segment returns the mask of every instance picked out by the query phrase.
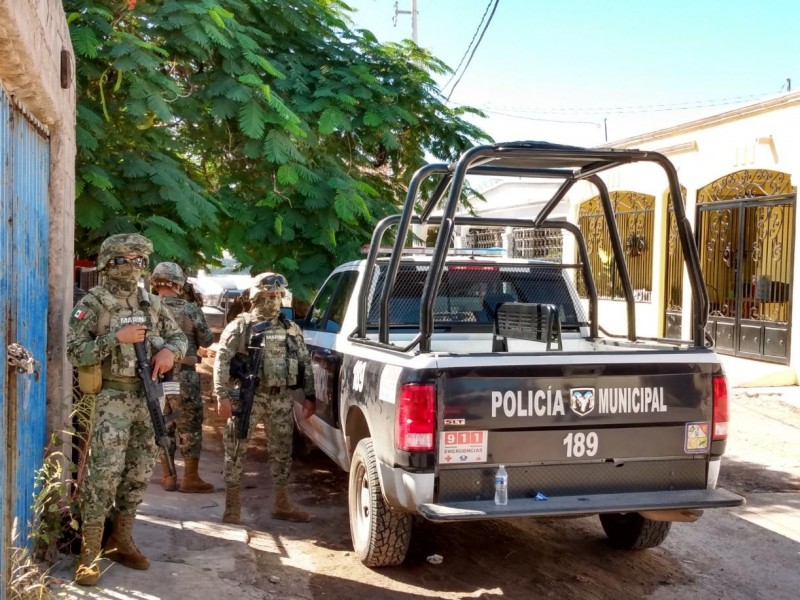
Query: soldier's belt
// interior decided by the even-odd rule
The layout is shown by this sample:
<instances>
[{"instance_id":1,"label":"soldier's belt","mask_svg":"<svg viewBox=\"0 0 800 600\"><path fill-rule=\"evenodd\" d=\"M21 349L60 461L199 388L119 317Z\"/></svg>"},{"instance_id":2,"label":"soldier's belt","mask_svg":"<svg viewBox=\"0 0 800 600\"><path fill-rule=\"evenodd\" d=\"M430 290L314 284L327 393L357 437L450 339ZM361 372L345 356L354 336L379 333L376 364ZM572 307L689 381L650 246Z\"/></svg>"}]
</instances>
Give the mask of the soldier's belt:
<instances>
[{"instance_id":1,"label":"soldier's belt","mask_svg":"<svg viewBox=\"0 0 800 600\"><path fill-rule=\"evenodd\" d=\"M258 392L260 394L273 395L277 395L281 393L285 388L280 386L266 386L264 387L259 387ZM240 396L240 390L237 388L227 390L232 400L238 400Z\"/></svg>"},{"instance_id":2,"label":"soldier's belt","mask_svg":"<svg viewBox=\"0 0 800 600\"><path fill-rule=\"evenodd\" d=\"M113 380L103 379L103 388L106 388L121 391L141 392L143 389L141 382L128 382Z\"/></svg>"}]
</instances>

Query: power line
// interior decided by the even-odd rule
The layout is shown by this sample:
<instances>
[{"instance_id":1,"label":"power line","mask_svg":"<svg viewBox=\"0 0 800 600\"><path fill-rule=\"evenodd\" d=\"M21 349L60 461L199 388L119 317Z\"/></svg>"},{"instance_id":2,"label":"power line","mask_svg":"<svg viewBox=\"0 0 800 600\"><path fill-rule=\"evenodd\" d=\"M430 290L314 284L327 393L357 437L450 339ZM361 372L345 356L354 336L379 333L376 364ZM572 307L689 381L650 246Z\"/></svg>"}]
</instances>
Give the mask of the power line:
<instances>
[{"instance_id":1,"label":"power line","mask_svg":"<svg viewBox=\"0 0 800 600\"><path fill-rule=\"evenodd\" d=\"M514 113L522 113L521 115L505 114L505 116L518 116L523 119L525 114L584 115L623 114L632 114L654 112L665 112L709 108L745 102L762 98L766 96L773 96L773 92L717 99L677 102L679 103L605 107L539 107L486 104L478 107L487 112L497 112L497 110L503 110ZM453 101L457 104L463 104L463 102Z\"/></svg>"},{"instance_id":2,"label":"power line","mask_svg":"<svg viewBox=\"0 0 800 600\"><path fill-rule=\"evenodd\" d=\"M491 22L500 0L494 0L494 4L490 15L484 26L467 62L458 79L453 85L447 97L448 101L457 86L460 82L467 70L480 44L487 29Z\"/></svg>"},{"instance_id":3,"label":"power line","mask_svg":"<svg viewBox=\"0 0 800 600\"><path fill-rule=\"evenodd\" d=\"M569 120L555 119L542 118L519 115L512 114L486 109L482 109L484 112L500 116L540 122L545 122L565 124L583 124L592 125L599 128L602 124L594 121Z\"/></svg>"},{"instance_id":4,"label":"power line","mask_svg":"<svg viewBox=\"0 0 800 600\"><path fill-rule=\"evenodd\" d=\"M456 75L461 67L478 35L491 6L493 0L489 0L484 13L466 49L459 62L448 81L440 88L443 90L447 88L447 87Z\"/></svg>"}]
</instances>

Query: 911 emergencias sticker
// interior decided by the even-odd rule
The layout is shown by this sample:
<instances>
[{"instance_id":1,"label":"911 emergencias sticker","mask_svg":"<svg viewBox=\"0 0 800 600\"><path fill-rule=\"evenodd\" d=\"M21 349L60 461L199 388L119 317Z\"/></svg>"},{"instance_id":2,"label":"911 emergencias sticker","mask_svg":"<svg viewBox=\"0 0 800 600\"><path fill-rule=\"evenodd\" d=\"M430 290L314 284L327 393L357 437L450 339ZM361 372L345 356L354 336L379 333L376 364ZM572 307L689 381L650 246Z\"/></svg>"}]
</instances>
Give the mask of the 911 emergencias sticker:
<instances>
[{"instance_id":1,"label":"911 emergencias sticker","mask_svg":"<svg viewBox=\"0 0 800 600\"><path fill-rule=\"evenodd\" d=\"M704 453L709 451L709 440L710 422L691 422L686 424L685 435L685 442L684 451L687 453Z\"/></svg>"},{"instance_id":2,"label":"911 emergencias sticker","mask_svg":"<svg viewBox=\"0 0 800 600\"><path fill-rule=\"evenodd\" d=\"M462 431L444 432L440 433L439 454L439 462L443 464L478 463L487 461L488 431Z\"/></svg>"}]
</instances>

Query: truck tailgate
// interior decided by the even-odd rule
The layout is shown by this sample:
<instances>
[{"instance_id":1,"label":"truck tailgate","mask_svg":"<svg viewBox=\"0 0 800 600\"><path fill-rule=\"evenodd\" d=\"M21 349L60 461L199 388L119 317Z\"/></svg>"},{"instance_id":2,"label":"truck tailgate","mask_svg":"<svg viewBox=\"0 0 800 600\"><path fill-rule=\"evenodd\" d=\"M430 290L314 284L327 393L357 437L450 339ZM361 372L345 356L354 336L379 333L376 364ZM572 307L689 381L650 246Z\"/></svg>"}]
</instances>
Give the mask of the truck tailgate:
<instances>
[{"instance_id":1,"label":"truck tailgate","mask_svg":"<svg viewBox=\"0 0 800 600\"><path fill-rule=\"evenodd\" d=\"M605 494L587 494L567 496L553 496L541 501L531 498L513 498L504 506L498 506L488 500L455 501L432 504L428 503L419 506L420 513L426 518L433 521L484 520L487 516L508 518L531 516L552 517L607 513L619 513L674 509L701 509L740 506L744 498L723 489L703 489L701 490L678 490L672 491Z\"/></svg>"},{"instance_id":2,"label":"truck tailgate","mask_svg":"<svg viewBox=\"0 0 800 600\"><path fill-rule=\"evenodd\" d=\"M712 450L713 377L722 373L714 362L667 361L662 354L630 355L620 361L621 354L615 352L613 364L576 363L561 355L558 364L507 364L495 367L446 368L439 380L440 424L437 454L438 487L435 505L421 506L422 513L432 519L470 518L489 510L498 516L548 515L737 505L742 499L721 490L707 489L708 465ZM509 505L494 506L494 475L498 464L504 464L509 474Z\"/></svg>"}]
</instances>

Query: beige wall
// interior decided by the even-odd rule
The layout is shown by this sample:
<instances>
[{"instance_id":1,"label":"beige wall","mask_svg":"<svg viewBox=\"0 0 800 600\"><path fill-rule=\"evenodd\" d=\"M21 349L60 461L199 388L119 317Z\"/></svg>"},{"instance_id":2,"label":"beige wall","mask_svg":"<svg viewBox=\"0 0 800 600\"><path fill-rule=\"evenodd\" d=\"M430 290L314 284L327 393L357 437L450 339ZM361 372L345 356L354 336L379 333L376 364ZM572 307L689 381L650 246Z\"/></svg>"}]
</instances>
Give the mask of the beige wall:
<instances>
[{"instance_id":1,"label":"beige wall","mask_svg":"<svg viewBox=\"0 0 800 600\"><path fill-rule=\"evenodd\" d=\"M65 15L60 0L0 0L0 80L8 93L32 116L48 128L51 142L50 219L48 345L47 367L48 371L48 431L61 430L71 410L71 369L65 358L66 327L71 307L72 287L72 266L74 243L75 137L75 63ZM61 50L68 50L69 80L67 89L61 87Z\"/></svg>"},{"instance_id":2,"label":"beige wall","mask_svg":"<svg viewBox=\"0 0 800 600\"><path fill-rule=\"evenodd\" d=\"M689 219L694 225L697 192L712 181L731 173L746 169L765 169L789 174L795 188L800 181L800 92L794 92L704 119L610 143L605 146L658 151L668 156L676 167L681 185L687 189L686 210ZM634 165L601 176L610 190L631 190L654 195L656 199L656 227L654 247L663 248L666 192L666 179L657 167L650 165ZM647 336L660 335L664 310L663 299L663 256L655 256L654 272L662 275L653 279L652 302L636 304L637 334ZM600 324L615 333L625 332L625 302L602 300L599 309ZM588 184L578 184L569 196L574 221L580 203L597 194L596 189ZM794 327L790 355L792 368L800 371L800 335ZM800 322L800 303L795 292L792 319L794 323ZM685 309L683 339L691 339L689 312ZM690 286L685 280L683 307L690 307ZM795 259L794 281L800 281L800 260ZM795 222L795 232L799 231L800 223Z\"/></svg>"},{"instance_id":3,"label":"beige wall","mask_svg":"<svg viewBox=\"0 0 800 600\"><path fill-rule=\"evenodd\" d=\"M603 147L632 148L656 151L666 155L676 167L680 183L687 191L686 210L689 221L694 225L697 192L711 182L728 174L747 169L765 169L789 174L795 189L800 183L800 92L791 92L729 111L666 129L643 133L634 137L610 142ZM653 248L665 248L667 181L662 170L655 165L638 163L600 175L610 192L628 190L652 195L656 198ZM491 217L498 213L512 215L535 213L534 188L524 183L497 187L483 192L487 199L486 205L476 204L478 214ZM651 302L637 302L635 310L637 334L643 336L657 336L662 334L661 327L665 308L663 299L664 275L664 252L658 252L654 257ZM626 333L626 304L622 301L600 300L599 321L604 328L613 333ZM567 197L569 202L568 221L576 222L580 204L599 193L593 185L582 182L571 189ZM800 329L795 325L792 330L790 365L800 373ZM690 324L690 283L684 281L684 339L691 339ZM791 319L794 324L800 323L800 287L795 283ZM800 260L795 253L793 282L800 282ZM800 210L796 210L795 235L800 234ZM565 248L566 256L572 256L573 249ZM800 248L800 239L795 240L795 249Z\"/></svg>"}]
</instances>

